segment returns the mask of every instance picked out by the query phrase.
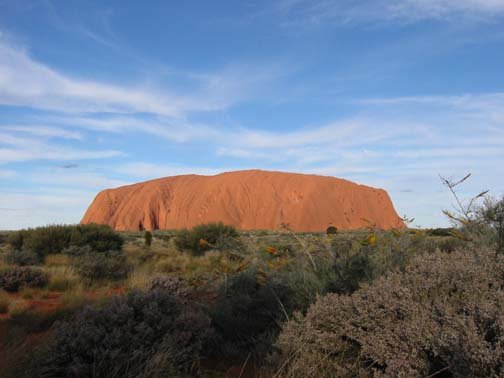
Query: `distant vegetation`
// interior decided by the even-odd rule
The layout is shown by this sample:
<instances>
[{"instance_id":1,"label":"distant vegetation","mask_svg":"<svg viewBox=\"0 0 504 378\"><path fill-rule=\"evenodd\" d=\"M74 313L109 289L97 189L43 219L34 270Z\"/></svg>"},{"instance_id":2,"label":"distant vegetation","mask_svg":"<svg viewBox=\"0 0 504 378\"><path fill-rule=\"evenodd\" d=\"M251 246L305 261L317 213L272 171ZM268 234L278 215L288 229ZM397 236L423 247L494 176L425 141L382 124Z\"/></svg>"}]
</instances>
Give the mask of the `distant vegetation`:
<instances>
[{"instance_id":1,"label":"distant vegetation","mask_svg":"<svg viewBox=\"0 0 504 378\"><path fill-rule=\"evenodd\" d=\"M1 368L5 377L93 376L98 377L223 377L228 370L264 377L445 376L498 377L503 362L504 258L502 251L502 200L485 200L475 208L469 220L460 217L450 229L403 229L384 231L373 228L349 232L295 233L288 230L242 232L221 223L201 225L190 230L118 233L105 226L51 226L9 233L0 248L0 328L5 324Z\"/></svg>"},{"instance_id":2,"label":"distant vegetation","mask_svg":"<svg viewBox=\"0 0 504 378\"><path fill-rule=\"evenodd\" d=\"M182 250L187 250L196 255L200 255L206 251L212 249L218 249L224 242L229 241L229 239L238 237L238 232L233 226L225 225L221 222L216 223L211 223L199 225L189 230L183 230L178 232L175 241L177 247Z\"/></svg>"},{"instance_id":3,"label":"distant vegetation","mask_svg":"<svg viewBox=\"0 0 504 378\"><path fill-rule=\"evenodd\" d=\"M41 259L47 255L61 253L65 248L76 246L87 246L93 250L99 252L110 250L121 250L123 243L123 239L108 226L90 224L88 225L53 225L49 226L23 230L12 233L8 238L8 243L14 250L22 250L35 252Z\"/></svg>"}]
</instances>

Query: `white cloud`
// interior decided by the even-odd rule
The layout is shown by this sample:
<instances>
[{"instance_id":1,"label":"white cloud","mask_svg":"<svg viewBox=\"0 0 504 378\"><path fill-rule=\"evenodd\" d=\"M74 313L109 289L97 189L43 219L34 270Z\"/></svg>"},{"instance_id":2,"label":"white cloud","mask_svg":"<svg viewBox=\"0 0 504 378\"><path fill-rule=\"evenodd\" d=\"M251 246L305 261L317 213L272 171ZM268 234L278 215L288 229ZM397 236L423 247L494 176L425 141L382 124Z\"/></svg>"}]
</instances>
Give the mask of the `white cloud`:
<instances>
[{"instance_id":1,"label":"white cloud","mask_svg":"<svg viewBox=\"0 0 504 378\"><path fill-rule=\"evenodd\" d=\"M125 112L155 112L171 115L178 115L183 104L177 99L168 96L145 91L138 88L128 88L105 84L94 81L72 78L59 73L31 59L26 52L4 44L0 44L0 103L7 105L27 106L35 108L55 110L65 112L87 111L92 112L108 111Z\"/></svg>"}]
</instances>

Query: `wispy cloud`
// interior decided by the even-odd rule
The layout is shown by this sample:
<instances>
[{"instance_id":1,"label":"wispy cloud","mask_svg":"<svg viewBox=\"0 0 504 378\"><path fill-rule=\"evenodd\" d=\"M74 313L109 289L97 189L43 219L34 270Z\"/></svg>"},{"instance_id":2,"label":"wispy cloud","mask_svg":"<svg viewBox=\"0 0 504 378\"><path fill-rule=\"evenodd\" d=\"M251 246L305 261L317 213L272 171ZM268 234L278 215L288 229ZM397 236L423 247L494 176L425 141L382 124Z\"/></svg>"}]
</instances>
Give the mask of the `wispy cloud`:
<instances>
[{"instance_id":1,"label":"wispy cloud","mask_svg":"<svg viewBox=\"0 0 504 378\"><path fill-rule=\"evenodd\" d=\"M71 76L57 71L31 58L26 51L8 44L0 38L0 104L14 106L23 106L66 113L91 113L104 112L124 114L139 113L148 113L170 117L180 118L191 112L205 112L225 109L248 96L256 85L269 82L273 76L282 74L275 68L254 69L245 67L230 67L219 73L193 76L198 79L190 94L185 94L180 91L157 88L151 85L136 85L126 86L107 83Z\"/></svg>"},{"instance_id":2,"label":"wispy cloud","mask_svg":"<svg viewBox=\"0 0 504 378\"><path fill-rule=\"evenodd\" d=\"M0 170L0 179L11 179L17 176L17 173L13 170Z\"/></svg>"},{"instance_id":3,"label":"wispy cloud","mask_svg":"<svg viewBox=\"0 0 504 378\"><path fill-rule=\"evenodd\" d=\"M500 0L362 0L358 1L346 0L284 0L274 6L275 11L283 16L286 24L312 24L333 23L342 25L347 24L370 22L381 23L385 22L406 23L412 23L425 20L471 21L484 22L493 21L504 15L504 2Z\"/></svg>"},{"instance_id":4,"label":"wispy cloud","mask_svg":"<svg viewBox=\"0 0 504 378\"><path fill-rule=\"evenodd\" d=\"M0 125L0 129L11 131L20 132L30 134L36 136L55 138L71 139L78 140L83 140L83 135L77 131L70 130L62 128L48 126L38 125L29 125L31 126L21 125L12 126L6 125Z\"/></svg>"},{"instance_id":5,"label":"wispy cloud","mask_svg":"<svg viewBox=\"0 0 504 378\"><path fill-rule=\"evenodd\" d=\"M51 224L74 223L78 221L86 208L96 194L94 190L63 189L38 187L36 190L10 190L0 189L0 230L9 230L37 226L45 224Z\"/></svg>"},{"instance_id":6,"label":"wispy cloud","mask_svg":"<svg viewBox=\"0 0 504 378\"><path fill-rule=\"evenodd\" d=\"M169 165L157 164L141 162L135 163L128 163L115 168L115 171L138 179L148 179L171 176L194 174L203 175L213 175L224 172L234 170L231 168L218 168L196 167Z\"/></svg>"},{"instance_id":7,"label":"wispy cloud","mask_svg":"<svg viewBox=\"0 0 504 378\"><path fill-rule=\"evenodd\" d=\"M189 122L182 119L175 119L168 117L156 116L147 118L142 115L141 116L131 115L112 115L98 118L90 116L78 116L59 115L57 116L44 116L39 118L45 122L50 122L61 127L69 127L81 129L91 130L103 133L125 133L123 132L150 134L168 140L181 143L197 139L212 139L221 135L218 129L207 125L195 122Z\"/></svg>"},{"instance_id":8,"label":"wispy cloud","mask_svg":"<svg viewBox=\"0 0 504 378\"><path fill-rule=\"evenodd\" d=\"M124 156L123 152L115 150L94 150L56 144L50 141L15 135L4 132L0 132L0 164L38 160L51 160L60 161L75 160L102 159L120 156Z\"/></svg>"},{"instance_id":9,"label":"wispy cloud","mask_svg":"<svg viewBox=\"0 0 504 378\"><path fill-rule=\"evenodd\" d=\"M123 186L133 182L112 178L106 174L84 170L76 172L63 169L49 170L47 169L42 172L32 174L29 179L38 186L42 186L46 187L51 186L55 186L55 182L58 188L89 188L97 191L102 189Z\"/></svg>"}]
</instances>

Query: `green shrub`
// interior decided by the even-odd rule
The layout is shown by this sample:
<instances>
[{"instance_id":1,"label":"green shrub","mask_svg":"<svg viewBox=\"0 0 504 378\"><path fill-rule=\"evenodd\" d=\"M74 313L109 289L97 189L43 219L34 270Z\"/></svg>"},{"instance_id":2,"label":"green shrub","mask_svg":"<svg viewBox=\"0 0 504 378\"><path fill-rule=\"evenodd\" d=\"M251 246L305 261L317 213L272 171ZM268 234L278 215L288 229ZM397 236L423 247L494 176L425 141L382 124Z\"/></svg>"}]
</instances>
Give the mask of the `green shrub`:
<instances>
[{"instance_id":1,"label":"green shrub","mask_svg":"<svg viewBox=\"0 0 504 378\"><path fill-rule=\"evenodd\" d=\"M35 253L31 251L25 250L10 250L5 256L5 262L9 264L21 266L37 265L41 264L41 260L39 256Z\"/></svg>"},{"instance_id":2,"label":"green shrub","mask_svg":"<svg viewBox=\"0 0 504 378\"><path fill-rule=\"evenodd\" d=\"M145 231L144 236L144 238L145 246L149 247L151 246L153 237L151 232L149 231Z\"/></svg>"},{"instance_id":3,"label":"green shrub","mask_svg":"<svg viewBox=\"0 0 504 378\"><path fill-rule=\"evenodd\" d=\"M267 276L263 273L255 269L249 269L231 278L221 286L219 295L211 312L212 323L217 335L212 341L207 349L210 356L228 359L238 358L250 352L267 352L274 336L279 332L282 322L286 321L291 309L290 299L293 294L289 287L273 276Z\"/></svg>"},{"instance_id":4,"label":"green shrub","mask_svg":"<svg viewBox=\"0 0 504 378\"><path fill-rule=\"evenodd\" d=\"M179 250L188 250L195 254L200 255L206 251L213 248L219 248L224 243L230 239L236 238L239 236L237 231L233 226L225 225L221 222L216 223L209 223L196 226L190 230L182 230L178 232L174 242Z\"/></svg>"},{"instance_id":5,"label":"green shrub","mask_svg":"<svg viewBox=\"0 0 504 378\"><path fill-rule=\"evenodd\" d=\"M121 250L123 243L121 236L105 225L87 224L89 225L54 225L18 231L9 236L8 243L15 249L21 250L22 249L33 251L41 258L49 254L60 253L66 248L73 246L83 246L88 245L92 250L100 252L111 250Z\"/></svg>"},{"instance_id":6,"label":"green shrub","mask_svg":"<svg viewBox=\"0 0 504 378\"><path fill-rule=\"evenodd\" d=\"M0 289L12 292L18 291L22 287L28 286L26 287L40 288L46 286L48 282L48 277L43 271L26 267L14 267L0 270Z\"/></svg>"},{"instance_id":7,"label":"green shrub","mask_svg":"<svg viewBox=\"0 0 504 378\"><path fill-rule=\"evenodd\" d=\"M192 303L184 302L162 290L145 292L133 291L124 296L115 297L101 307L87 306L72 319L68 321L56 323L53 329L54 338L43 348L39 351L36 371L38 377L70 376L75 377L182 377L197 376L199 368L199 357L202 346L209 333L210 320L199 307Z\"/></svg>"},{"instance_id":8,"label":"green shrub","mask_svg":"<svg viewBox=\"0 0 504 378\"><path fill-rule=\"evenodd\" d=\"M127 262L127 258L121 251L109 251L105 252L93 252L85 254L75 258L73 262L73 267L77 274L88 284L98 280L117 280L126 279L131 269L131 265Z\"/></svg>"},{"instance_id":9,"label":"green shrub","mask_svg":"<svg viewBox=\"0 0 504 378\"><path fill-rule=\"evenodd\" d=\"M278 339L280 377L363 377L386 376L423 377L436 375L450 377L496 377L501 375L504 339L504 258L496 258L492 250L478 251L457 251L449 254L445 253L425 254L414 259L402 272L396 271L381 278L350 295L330 294L318 300L309 310L307 314L289 322Z\"/></svg>"}]
</instances>

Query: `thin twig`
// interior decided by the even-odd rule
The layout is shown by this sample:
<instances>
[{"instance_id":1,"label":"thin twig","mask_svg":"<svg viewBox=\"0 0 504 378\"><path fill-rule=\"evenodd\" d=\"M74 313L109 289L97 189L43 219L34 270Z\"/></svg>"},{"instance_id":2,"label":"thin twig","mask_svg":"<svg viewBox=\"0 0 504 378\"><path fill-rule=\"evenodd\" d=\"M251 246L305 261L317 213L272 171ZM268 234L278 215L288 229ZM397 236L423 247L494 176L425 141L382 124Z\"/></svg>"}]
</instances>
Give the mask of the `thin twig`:
<instances>
[{"instance_id":1,"label":"thin twig","mask_svg":"<svg viewBox=\"0 0 504 378\"><path fill-rule=\"evenodd\" d=\"M441 369L426 377L427 378L431 378L450 368L450 365L447 365L447 366Z\"/></svg>"},{"instance_id":2,"label":"thin twig","mask_svg":"<svg viewBox=\"0 0 504 378\"><path fill-rule=\"evenodd\" d=\"M251 352L249 352L247 358L242 366L240 373L238 377L239 378L241 378L243 373L244 373L245 368L251 355Z\"/></svg>"},{"instance_id":3,"label":"thin twig","mask_svg":"<svg viewBox=\"0 0 504 378\"><path fill-rule=\"evenodd\" d=\"M273 289L271 289L272 292L275 297L279 303L285 316L287 321L290 321L288 314L284 306L279 297L278 297Z\"/></svg>"}]
</instances>

